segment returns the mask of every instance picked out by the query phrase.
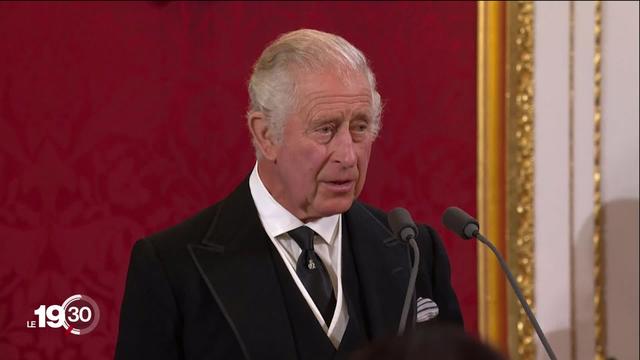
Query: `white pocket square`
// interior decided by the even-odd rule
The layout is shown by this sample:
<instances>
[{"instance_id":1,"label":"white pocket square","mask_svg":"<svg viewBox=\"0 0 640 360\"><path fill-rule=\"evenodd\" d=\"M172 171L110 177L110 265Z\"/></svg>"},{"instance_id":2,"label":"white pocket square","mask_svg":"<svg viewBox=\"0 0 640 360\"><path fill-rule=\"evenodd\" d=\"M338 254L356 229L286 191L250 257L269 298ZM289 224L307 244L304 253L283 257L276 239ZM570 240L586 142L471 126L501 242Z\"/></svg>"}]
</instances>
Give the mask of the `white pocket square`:
<instances>
[{"instance_id":1,"label":"white pocket square","mask_svg":"<svg viewBox=\"0 0 640 360\"><path fill-rule=\"evenodd\" d=\"M417 300L417 322L422 322L430 320L436 317L439 313L439 309L437 305L432 299L419 297Z\"/></svg>"}]
</instances>

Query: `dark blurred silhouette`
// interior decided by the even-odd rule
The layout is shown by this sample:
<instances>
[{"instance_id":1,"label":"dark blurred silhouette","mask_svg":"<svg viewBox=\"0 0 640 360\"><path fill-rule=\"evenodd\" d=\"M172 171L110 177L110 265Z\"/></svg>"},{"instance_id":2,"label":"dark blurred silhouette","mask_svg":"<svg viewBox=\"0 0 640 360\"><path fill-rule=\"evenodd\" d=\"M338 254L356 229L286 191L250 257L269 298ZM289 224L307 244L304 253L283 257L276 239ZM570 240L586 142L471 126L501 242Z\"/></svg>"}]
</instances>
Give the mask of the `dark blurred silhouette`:
<instances>
[{"instance_id":1,"label":"dark blurred silhouette","mask_svg":"<svg viewBox=\"0 0 640 360\"><path fill-rule=\"evenodd\" d=\"M368 360L383 359L404 360L427 359L450 360L463 360L467 359L482 360L506 360L506 358L488 345L465 333L461 327L437 324L430 324L402 337L397 337L376 341L353 354L350 360Z\"/></svg>"}]
</instances>

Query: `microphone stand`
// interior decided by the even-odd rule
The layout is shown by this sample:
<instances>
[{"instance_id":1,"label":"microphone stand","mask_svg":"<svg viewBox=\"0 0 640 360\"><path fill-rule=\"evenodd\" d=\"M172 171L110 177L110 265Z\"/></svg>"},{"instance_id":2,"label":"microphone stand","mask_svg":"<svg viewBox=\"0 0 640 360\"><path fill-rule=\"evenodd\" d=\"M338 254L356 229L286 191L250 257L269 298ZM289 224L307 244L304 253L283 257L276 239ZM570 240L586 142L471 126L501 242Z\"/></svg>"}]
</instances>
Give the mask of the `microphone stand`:
<instances>
[{"instance_id":1,"label":"microphone stand","mask_svg":"<svg viewBox=\"0 0 640 360\"><path fill-rule=\"evenodd\" d=\"M404 305L402 311L397 335L400 336L404 335L409 310L413 296L418 271L419 259L419 249L413 235L408 236L408 242L411 247L413 251L413 263L408 286L406 291Z\"/></svg>"},{"instance_id":2,"label":"microphone stand","mask_svg":"<svg viewBox=\"0 0 640 360\"><path fill-rule=\"evenodd\" d=\"M545 349L549 358L552 360L558 360L540 327L531 309L519 288L516 281L503 258L492 243L485 238L477 229L473 234L475 238L487 246L496 256L510 283L510 284L527 315Z\"/></svg>"}]
</instances>

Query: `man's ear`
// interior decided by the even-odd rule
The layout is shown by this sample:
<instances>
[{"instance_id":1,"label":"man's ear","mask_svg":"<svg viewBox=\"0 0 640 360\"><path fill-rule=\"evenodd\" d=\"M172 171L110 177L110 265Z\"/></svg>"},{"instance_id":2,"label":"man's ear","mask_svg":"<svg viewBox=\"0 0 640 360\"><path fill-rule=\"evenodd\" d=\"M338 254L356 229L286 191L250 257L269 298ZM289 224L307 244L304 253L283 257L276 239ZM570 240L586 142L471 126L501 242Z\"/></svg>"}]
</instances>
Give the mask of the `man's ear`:
<instances>
[{"instance_id":1,"label":"man's ear","mask_svg":"<svg viewBox=\"0 0 640 360\"><path fill-rule=\"evenodd\" d=\"M252 135L254 143L262 154L264 158L272 161L276 160L277 146L274 135L269 128L269 122L264 113L260 112L250 112L248 120L248 125Z\"/></svg>"}]
</instances>

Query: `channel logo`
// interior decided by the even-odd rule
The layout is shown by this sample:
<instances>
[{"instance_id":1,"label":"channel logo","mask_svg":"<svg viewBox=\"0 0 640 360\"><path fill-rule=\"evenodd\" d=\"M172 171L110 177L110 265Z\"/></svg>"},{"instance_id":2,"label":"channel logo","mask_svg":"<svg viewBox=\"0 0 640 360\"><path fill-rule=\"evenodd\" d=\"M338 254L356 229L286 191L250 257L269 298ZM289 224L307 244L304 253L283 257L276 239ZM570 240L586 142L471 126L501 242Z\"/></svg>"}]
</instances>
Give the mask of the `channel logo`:
<instances>
[{"instance_id":1,"label":"channel logo","mask_svg":"<svg viewBox=\"0 0 640 360\"><path fill-rule=\"evenodd\" d=\"M100 311L98 305L90 296L77 294L69 297L60 305L41 305L33 311L37 319L27 321L27 328L64 328L66 334L83 335L87 334L94 330L98 323L100 318Z\"/></svg>"}]
</instances>

